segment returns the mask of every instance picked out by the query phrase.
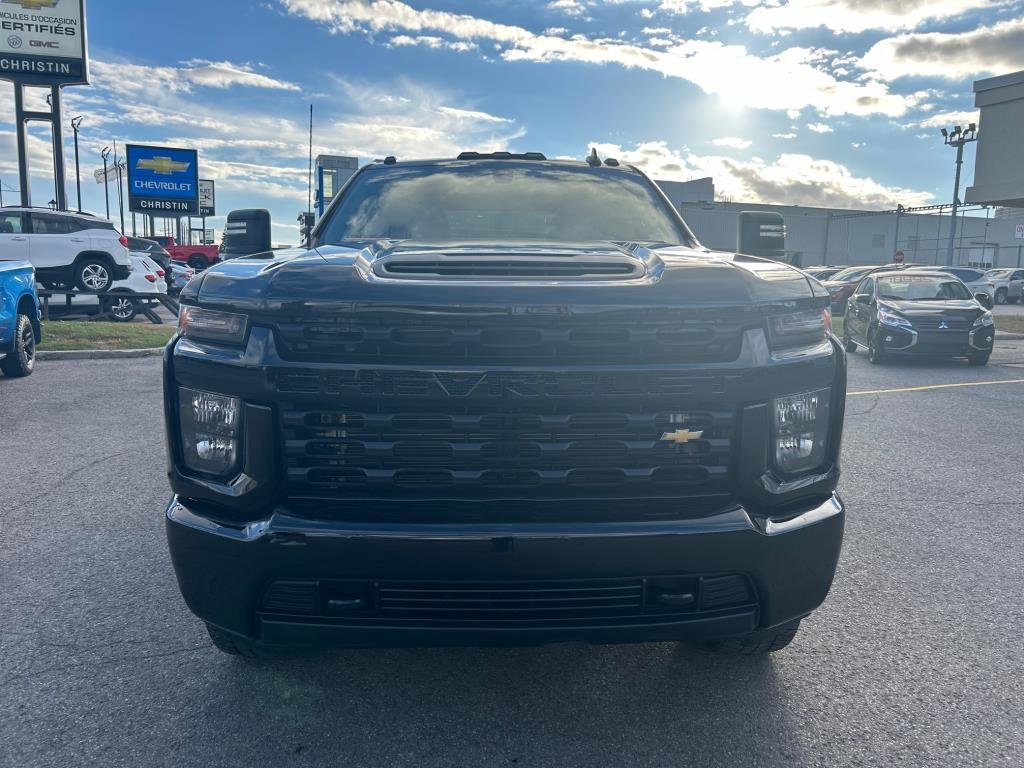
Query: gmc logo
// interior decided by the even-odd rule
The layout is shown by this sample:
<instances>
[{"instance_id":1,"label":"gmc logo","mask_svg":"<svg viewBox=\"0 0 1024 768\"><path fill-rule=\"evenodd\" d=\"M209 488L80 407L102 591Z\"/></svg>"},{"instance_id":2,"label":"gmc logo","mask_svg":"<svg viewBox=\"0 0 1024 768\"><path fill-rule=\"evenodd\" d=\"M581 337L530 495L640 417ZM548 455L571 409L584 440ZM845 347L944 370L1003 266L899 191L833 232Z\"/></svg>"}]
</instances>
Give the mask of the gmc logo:
<instances>
[{"instance_id":1,"label":"gmc logo","mask_svg":"<svg viewBox=\"0 0 1024 768\"><path fill-rule=\"evenodd\" d=\"M56 49L60 47L59 43L52 41L30 40L30 47L45 48L49 48Z\"/></svg>"}]
</instances>

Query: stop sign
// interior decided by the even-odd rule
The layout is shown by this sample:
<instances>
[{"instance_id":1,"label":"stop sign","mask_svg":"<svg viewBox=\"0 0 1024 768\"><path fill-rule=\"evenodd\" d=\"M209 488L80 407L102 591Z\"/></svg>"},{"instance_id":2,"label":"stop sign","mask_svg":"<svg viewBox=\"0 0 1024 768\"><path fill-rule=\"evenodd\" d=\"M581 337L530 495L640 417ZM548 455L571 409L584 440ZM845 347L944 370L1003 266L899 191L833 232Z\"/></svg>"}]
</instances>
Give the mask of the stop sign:
<instances>
[{"instance_id":1,"label":"stop sign","mask_svg":"<svg viewBox=\"0 0 1024 768\"><path fill-rule=\"evenodd\" d=\"M905 255L903 251L897 251L894 255L894 263L899 264L905 263L904 262Z\"/></svg>"}]
</instances>

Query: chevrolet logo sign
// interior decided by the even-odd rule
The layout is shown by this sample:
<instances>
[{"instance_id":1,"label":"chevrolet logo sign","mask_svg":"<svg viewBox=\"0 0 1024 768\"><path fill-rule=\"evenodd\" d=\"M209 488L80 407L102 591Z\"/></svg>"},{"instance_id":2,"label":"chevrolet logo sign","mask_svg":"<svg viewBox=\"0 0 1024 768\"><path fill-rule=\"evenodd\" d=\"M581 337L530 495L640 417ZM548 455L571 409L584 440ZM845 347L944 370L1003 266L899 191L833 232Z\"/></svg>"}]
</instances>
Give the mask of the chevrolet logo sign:
<instances>
[{"instance_id":1,"label":"chevrolet logo sign","mask_svg":"<svg viewBox=\"0 0 1024 768\"><path fill-rule=\"evenodd\" d=\"M672 432L665 432L661 438L661 441L668 441L680 444L688 443L692 440L700 439L703 435L703 431L692 431L688 429L679 429Z\"/></svg>"},{"instance_id":2,"label":"chevrolet logo sign","mask_svg":"<svg viewBox=\"0 0 1024 768\"><path fill-rule=\"evenodd\" d=\"M18 5L27 10L35 10L43 8L54 8L60 0L2 0L6 4Z\"/></svg>"},{"instance_id":3,"label":"chevrolet logo sign","mask_svg":"<svg viewBox=\"0 0 1024 768\"><path fill-rule=\"evenodd\" d=\"M175 161L166 156L156 156L148 159L140 159L136 165L136 170L148 170L160 175L170 175L187 171L191 164L187 162L181 162Z\"/></svg>"}]
</instances>

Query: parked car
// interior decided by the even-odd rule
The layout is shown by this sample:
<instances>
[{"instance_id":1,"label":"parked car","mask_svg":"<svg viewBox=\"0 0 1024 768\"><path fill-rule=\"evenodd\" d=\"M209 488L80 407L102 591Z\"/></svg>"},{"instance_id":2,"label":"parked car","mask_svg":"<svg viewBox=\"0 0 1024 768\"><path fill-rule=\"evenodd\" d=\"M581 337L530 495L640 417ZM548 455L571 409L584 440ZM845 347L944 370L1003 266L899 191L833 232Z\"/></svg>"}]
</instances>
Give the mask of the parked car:
<instances>
[{"instance_id":1,"label":"parked car","mask_svg":"<svg viewBox=\"0 0 1024 768\"><path fill-rule=\"evenodd\" d=\"M37 280L47 286L61 285L94 291L107 291L115 281L127 279L131 266L127 238L119 233L112 222L83 213L8 206L0 209L0 252L7 258L28 261L35 267Z\"/></svg>"},{"instance_id":2,"label":"parked car","mask_svg":"<svg viewBox=\"0 0 1024 768\"><path fill-rule=\"evenodd\" d=\"M875 271L894 268L892 265L879 266L874 265L870 266L858 266L846 268L822 283L830 295L833 313L840 314L845 310L847 300L864 277Z\"/></svg>"},{"instance_id":3,"label":"parked car","mask_svg":"<svg viewBox=\"0 0 1024 768\"><path fill-rule=\"evenodd\" d=\"M847 268L842 266L812 266L802 270L816 279L823 282Z\"/></svg>"},{"instance_id":4,"label":"parked car","mask_svg":"<svg viewBox=\"0 0 1024 768\"><path fill-rule=\"evenodd\" d=\"M987 293L991 301L995 304L995 281L987 276L985 272L974 268L954 266L912 266L907 269L915 271L938 271L953 274L964 283L972 294Z\"/></svg>"},{"instance_id":5,"label":"parked car","mask_svg":"<svg viewBox=\"0 0 1024 768\"><path fill-rule=\"evenodd\" d=\"M782 649L829 591L840 550L845 512L836 490L846 385L846 357L829 333L828 293L795 267L743 254L707 254L654 181L629 165L546 160L542 154L469 153L452 160L371 163L355 173L312 233L311 248L236 259L195 276L183 292L178 334L164 358L165 408L173 498L165 510L170 555L186 602L223 652L246 655L317 642L363 645L683 640L720 653L761 654Z\"/></svg>"},{"instance_id":6,"label":"parked car","mask_svg":"<svg viewBox=\"0 0 1024 768\"><path fill-rule=\"evenodd\" d=\"M929 355L949 357L965 357L973 365L987 365L993 348L995 329L987 292L971 293L963 282L948 271L928 270L881 271L865 277L849 300L844 320L843 342L848 352L853 352L862 347L867 349L870 362L878 364L893 355Z\"/></svg>"},{"instance_id":7,"label":"parked car","mask_svg":"<svg viewBox=\"0 0 1024 768\"><path fill-rule=\"evenodd\" d=\"M0 249L0 369L7 377L22 377L30 375L34 370L36 348L42 337L42 328L40 320L39 302L35 287L35 274L33 266L25 260L7 260L8 254Z\"/></svg>"},{"instance_id":8,"label":"parked car","mask_svg":"<svg viewBox=\"0 0 1024 768\"><path fill-rule=\"evenodd\" d=\"M113 319L120 322L130 322L135 318L140 306L152 304L152 300L145 297L166 294L166 286L163 273L159 266L144 256L133 253L132 258L133 266L128 278L115 283L109 292L114 295L101 298L92 294L71 294L65 297L51 299L48 308L49 316L56 318L78 314L93 315L102 312L110 314Z\"/></svg>"},{"instance_id":9,"label":"parked car","mask_svg":"<svg viewBox=\"0 0 1024 768\"><path fill-rule=\"evenodd\" d=\"M995 284L995 304L1015 304L1021 301L1024 290L1024 268L998 268L986 271L986 277Z\"/></svg>"},{"instance_id":10,"label":"parked car","mask_svg":"<svg viewBox=\"0 0 1024 768\"><path fill-rule=\"evenodd\" d=\"M221 259L218 245L179 245L173 236L154 236L149 238L161 245L170 255L172 259L187 264L197 271L201 271L214 264L218 263Z\"/></svg>"},{"instance_id":11,"label":"parked car","mask_svg":"<svg viewBox=\"0 0 1024 768\"><path fill-rule=\"evenodd\" d=\"M195 276L196 272L193 268L180 262L172 261L170 265L170 270L173 275L173 289L169 289L169 294L173 296L177 296L190 280Z\"/></svg>"}]
</instances>

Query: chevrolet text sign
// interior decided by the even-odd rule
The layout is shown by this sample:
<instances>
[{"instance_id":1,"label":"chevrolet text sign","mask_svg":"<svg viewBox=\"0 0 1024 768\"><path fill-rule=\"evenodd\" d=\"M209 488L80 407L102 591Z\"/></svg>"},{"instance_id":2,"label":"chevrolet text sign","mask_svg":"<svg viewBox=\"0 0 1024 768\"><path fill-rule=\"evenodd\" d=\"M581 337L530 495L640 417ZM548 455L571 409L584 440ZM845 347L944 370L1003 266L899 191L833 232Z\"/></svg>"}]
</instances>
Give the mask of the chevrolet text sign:
<instances>
[{"instance_id":1,"label":"chevrolet text sign","mask_svg":"<svg viewBox=\"0 0 1024 768\"><path fill-rule=\"evenodd\" d=\"M84 0L0 0L0 78L30 85L66 85L88 83Z\"/></svg>"},{"instance_id":2,"label":"chevrolet text sign","mask_svg":"<svg viewBox=\"0 0 1024 768\"><path fill-rule=\"evenodd\" d=\"M129 193L129 207L132 212L161 215L199 215L199 204L198 157L196 150L166 148L135 145L127 145L126 152Z\"/></svg>"}]
</instances>

